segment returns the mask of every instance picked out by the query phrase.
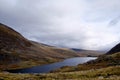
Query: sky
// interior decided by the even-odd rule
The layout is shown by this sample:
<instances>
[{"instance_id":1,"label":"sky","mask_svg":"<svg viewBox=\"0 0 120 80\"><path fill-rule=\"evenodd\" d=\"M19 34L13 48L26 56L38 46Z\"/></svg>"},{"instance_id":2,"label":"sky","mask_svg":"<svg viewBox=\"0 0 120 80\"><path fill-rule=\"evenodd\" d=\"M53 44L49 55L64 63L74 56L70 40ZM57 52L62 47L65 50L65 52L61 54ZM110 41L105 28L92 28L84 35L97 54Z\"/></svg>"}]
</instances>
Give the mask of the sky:
<instances>
[{"instance_id":1,"label":"sky","mask_svg":"<svg viewBox=\"0 0 120 80\"><path fill-rule=\"evenodd\" d=\"M98 50L107 50L111 48L120 42L120 0L0 0L0 23L6 24L7 25L21 33L23 36L31 40L51 45L60 47L75 48L81 49Z\"/></svg>"}]
</instances>

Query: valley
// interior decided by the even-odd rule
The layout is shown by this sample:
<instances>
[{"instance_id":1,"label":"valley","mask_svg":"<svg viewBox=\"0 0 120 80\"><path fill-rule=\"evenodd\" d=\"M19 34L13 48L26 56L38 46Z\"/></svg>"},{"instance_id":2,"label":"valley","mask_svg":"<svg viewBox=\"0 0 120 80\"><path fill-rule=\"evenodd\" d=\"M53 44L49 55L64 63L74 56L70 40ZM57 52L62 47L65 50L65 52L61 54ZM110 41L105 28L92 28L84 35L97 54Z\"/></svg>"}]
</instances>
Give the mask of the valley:
<instances>
[{"instance_id":1,"label":"valley","mask_svg":"<svg viewBox=\"0 0 120 80\"><path fill-rule=\"evenodd\" d=\"M39 65L47 64L56 62L61 61L67 58L87 56L89 54L84 54L84 52L77 54L79 53L75 51L68 48L58 48L54 46L50 46L45 44L32 41L29 40L23 37L22 35L11 28L3 24L0 24L0 59L1 57L0 64L0 68L1 70L10 69L18 69L23 68L30 67L34 66ZM97 52L95 53L94 51L95 54L91 55L91 54L89 55L94 56Z\"/></svg>"},{"instance_id":2,"label":"valley","mask_svg":"<svg viewBox=\"0 0 120 80\"><path fill-rule=\"evenodd\" d=\"M107 53L103 53L99 51L88 50L68 48L61 48L54 46L49 45L29 40L24 37L18 32L7 26L3 24L0 24L0 80L70 80L68 79L75 80L116 80L120 80L120 44L119 44L114 47L109 51ZM29 68L37 66L43 66L49 64L53 64L56 62L64 61L66 59L75 58L80 57L82 57L80 58L89 57L98 57L97 59L84 62L86 60L84 60L81 65L80 63L75 66L65 65L61 66L54 70L48 72L51 72L49 73L34 73L36 72L30 73L28 70L28 73L11 73L6 71L9 70L13 70ZM76 63L77 62L82 61L77 59ZM69 62L70 64L73 60Z\"/></svg>"}]
</instances>

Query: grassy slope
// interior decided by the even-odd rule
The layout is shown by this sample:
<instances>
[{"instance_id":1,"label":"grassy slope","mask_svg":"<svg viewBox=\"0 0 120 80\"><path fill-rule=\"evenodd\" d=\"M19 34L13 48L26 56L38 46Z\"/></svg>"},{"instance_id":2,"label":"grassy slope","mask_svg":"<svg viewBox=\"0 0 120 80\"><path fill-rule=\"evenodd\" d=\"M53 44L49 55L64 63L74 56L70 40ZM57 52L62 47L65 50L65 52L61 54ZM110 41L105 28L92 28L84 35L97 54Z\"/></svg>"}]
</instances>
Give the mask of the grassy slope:
<instances>
[{"instance_id":1,"label":"grassy slope","mask_svg":"<svg viewBox=\"0 0 120 80\"><path fill-rule=\"evenodd\" d=\"M120 80L120 66L113 66L115 67L110 67L99 69L95 69L84 71L68 72L60 73L62 72L58 73L54 73L42 74L15 74L4 72L0 72L0 80Z\"/></svg>"}]
</instances>

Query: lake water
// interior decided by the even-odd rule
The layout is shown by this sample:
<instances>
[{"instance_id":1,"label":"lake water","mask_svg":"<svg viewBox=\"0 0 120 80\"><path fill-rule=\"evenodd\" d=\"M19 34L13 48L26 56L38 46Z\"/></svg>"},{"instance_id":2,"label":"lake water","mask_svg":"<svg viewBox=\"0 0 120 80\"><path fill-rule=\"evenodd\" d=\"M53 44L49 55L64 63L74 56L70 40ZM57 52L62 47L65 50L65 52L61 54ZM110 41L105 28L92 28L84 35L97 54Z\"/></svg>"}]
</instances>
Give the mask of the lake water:
<instances>
[{"instance_id":1,"label":"lake water","mask_svg":"<svg viewBox=\"0 0 120 80\"><path fill-rule=\"evenodd\" d=\"M39 66L37 66L29 68L21 69L14 70L10 70L7 72L16 73L47 73L51 71L59 68L65 66L75 66L79 64L82 64L91 60L93 60L97 58L95 57L77 57L75 58L70 58L65 60L61 62L58 62L50 64Z\"/></svg>"}]
</instances>

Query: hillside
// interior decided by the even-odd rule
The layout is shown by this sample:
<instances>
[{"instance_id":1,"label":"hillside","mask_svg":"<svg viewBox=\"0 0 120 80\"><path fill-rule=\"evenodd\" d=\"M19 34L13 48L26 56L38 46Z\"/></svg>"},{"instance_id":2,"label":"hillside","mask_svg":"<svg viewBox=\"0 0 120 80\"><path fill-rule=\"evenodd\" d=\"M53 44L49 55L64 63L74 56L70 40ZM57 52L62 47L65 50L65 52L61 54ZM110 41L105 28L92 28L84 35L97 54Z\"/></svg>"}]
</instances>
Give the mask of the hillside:
<instances>
[{"instance_id":1,"label":"hillside","mask_svg":"<svg viewBox=\"0 0 120 80\"><path fill-rule=\"evenodd\" d=\"M79 54L84 55L82 56L95 57L99 56L106 53L102 51L89 50L79 49L73 48L70 50L72 50L78 53Z\"/></svg>"},{"instance_id":2,"label":"hillside","mask_svg":"<svg viewBox=\"0 0 120 80\"><path fill-rule=\"evenodd\" d=\"M0 24L0 69L18 68L30 67L36 65L46 64L62 60L66 58L75 57L77 57L81 55L79 54L78 54L74 51L70 50L66 48L59 48L51 46L46 45L44 44L31 41L30 41L22 36L22 35L11 28L3 24Z\"/></svg>"},{"instance_id":3,"label":"hillside","mask_svg":"<svg viewBox=\"0 0 120 80\"><path fill-rule=\"evenodd\" d=\"M63 60L67 58L83 56L97 56L101 54L100 52L87 50L82 50L78 49L81 51L76 51L76 49L63 48L59 48L54 46L47 45L45 44L32 41L29 40L24 37L18 32L11 28L5 25L0 23L0 69L4 69L17 68L22 68L29 67L37 65L46 64L61 61L59 60Z\"/></svg>"},{"instance_id":4,"label":"hillside","mask_svg":"<svg viewBox=\"0 0 120 80\"><path fill-rule=\"evenodd\" d=\"M118 52L120 52L120 43L118 44L109 51L108 50L107 54L112 54Z\"/></svg>"}]
</instances>

